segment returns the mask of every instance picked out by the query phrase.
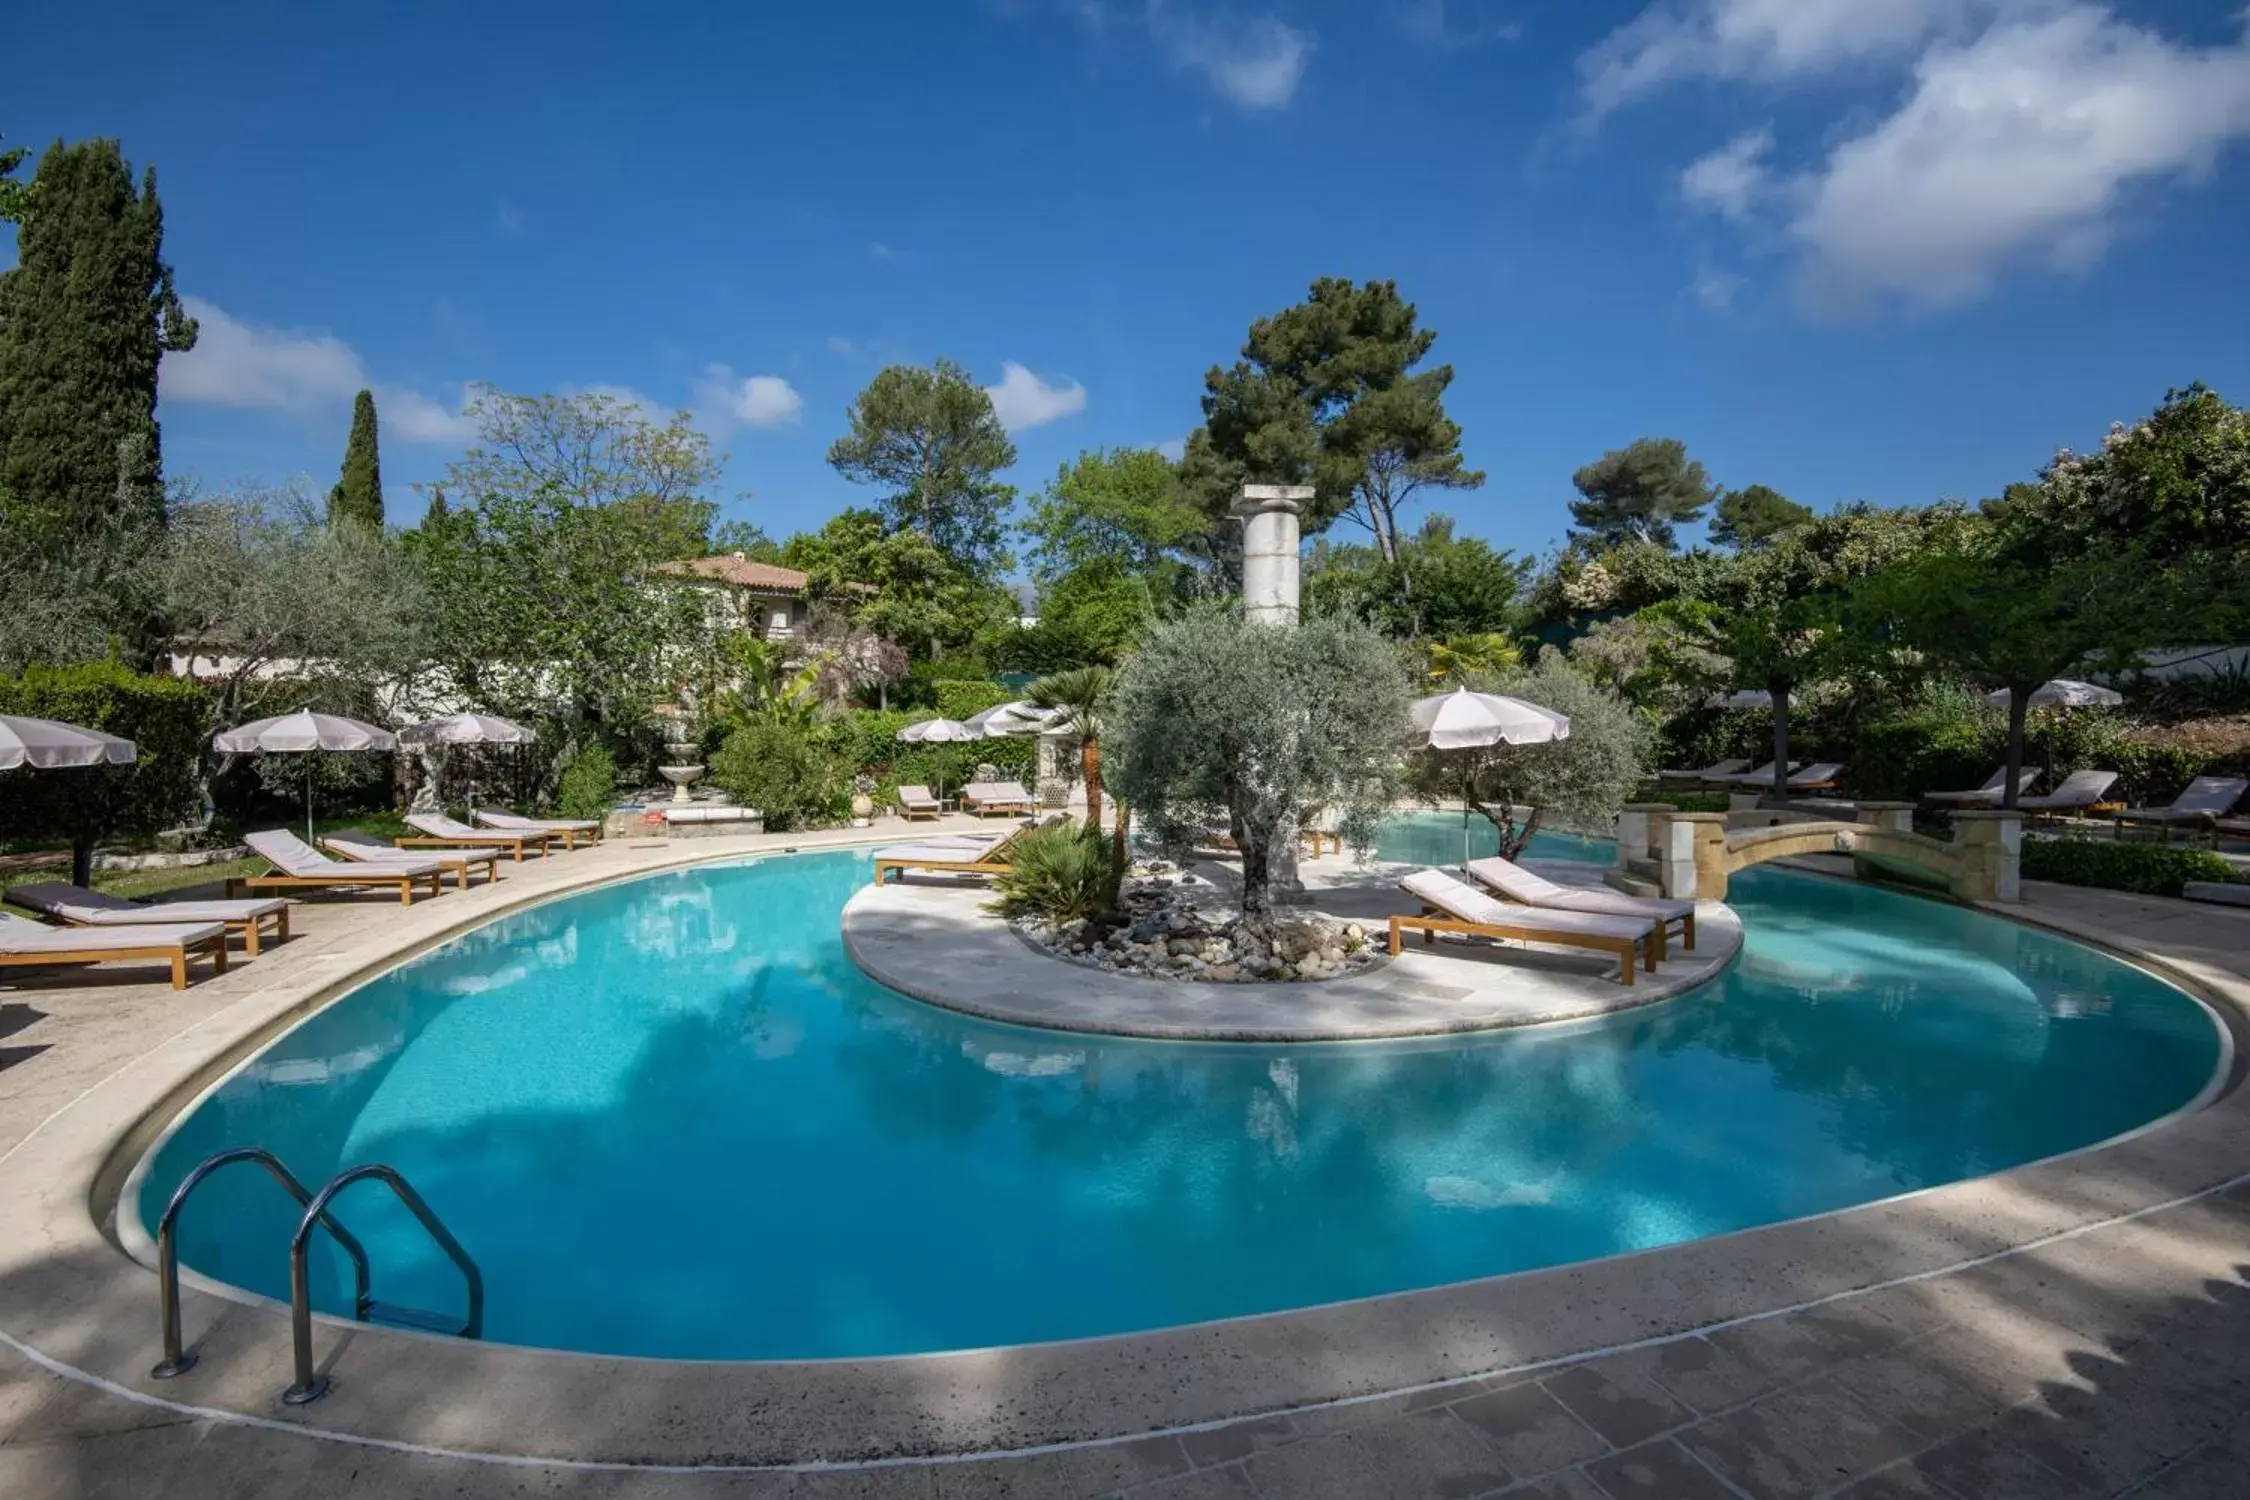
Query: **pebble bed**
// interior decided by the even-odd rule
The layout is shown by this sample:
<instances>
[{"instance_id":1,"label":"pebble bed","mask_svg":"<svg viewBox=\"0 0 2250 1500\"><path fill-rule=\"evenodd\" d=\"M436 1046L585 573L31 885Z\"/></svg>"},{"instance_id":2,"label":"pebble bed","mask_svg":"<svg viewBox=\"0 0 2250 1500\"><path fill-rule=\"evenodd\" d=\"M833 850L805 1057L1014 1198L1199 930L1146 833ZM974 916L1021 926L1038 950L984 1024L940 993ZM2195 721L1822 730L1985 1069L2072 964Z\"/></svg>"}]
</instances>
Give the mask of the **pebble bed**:
<instances>
[{"instance_id":1,"label":"pebble bed","mask_svg":"<svg viewBox=\"0 0 2250 1500\"><path fill-rule=\"evenodd\" d=\"M1106 971L1197 982L1238 983L1319 981L1365 972L1384 960L1364 926L1302 911L1279 915L1255 930L1244 927L1238 907L1206 880L1162 865L1136 871L1124 884L1120 918L1107 922L1074 921L1057 924L1041 918L1019 918L1011 925L1029 944L1057 958Z\"/></svg>"}]
</instances>

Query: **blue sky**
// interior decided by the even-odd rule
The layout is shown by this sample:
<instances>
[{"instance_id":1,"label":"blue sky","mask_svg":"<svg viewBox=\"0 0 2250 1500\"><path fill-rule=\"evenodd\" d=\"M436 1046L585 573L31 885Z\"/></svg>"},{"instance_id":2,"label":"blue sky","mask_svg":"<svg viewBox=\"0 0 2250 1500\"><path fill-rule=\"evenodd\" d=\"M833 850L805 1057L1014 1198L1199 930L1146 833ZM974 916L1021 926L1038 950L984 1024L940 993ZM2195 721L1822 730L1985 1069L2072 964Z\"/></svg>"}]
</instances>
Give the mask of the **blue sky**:
<instances>
[{"instance_id":1,"label":"blue sky","mask_svg":"<svg viewBox=\"0 0 2250 1500\"><path fill-rule=\"evenodd\" d=\"M461 441L464 388L615 389L695 411L729 454L729 510L781 536L862 497L823 462L852 396L884 361L952 356L1002 393L1029 491L1082 447L1175 442L1197 422L1201 373L1320 274L1397 279L1459 373L1450 404L1488 487L1440 502L1496 544L1539 551L1562 535L1573 468L1639 435L1680 436L1725 484L1765 483L1812 505L1985 495L2196 378L2250 400L2250 42L2233 4L2202 0L1695 0L1579 5L1493 0L1360 4L1246 0L908 0L884 4L622 7L557 0L536 6L44 5L9 22L14 68L0 126L14 145L108 133L159 170L178 285L204 316L204 347L168 362L162 407L169 471L201 481L334 479L353 389L378 390L392 518L410 521Z\"/></svg>"}]
</instances>

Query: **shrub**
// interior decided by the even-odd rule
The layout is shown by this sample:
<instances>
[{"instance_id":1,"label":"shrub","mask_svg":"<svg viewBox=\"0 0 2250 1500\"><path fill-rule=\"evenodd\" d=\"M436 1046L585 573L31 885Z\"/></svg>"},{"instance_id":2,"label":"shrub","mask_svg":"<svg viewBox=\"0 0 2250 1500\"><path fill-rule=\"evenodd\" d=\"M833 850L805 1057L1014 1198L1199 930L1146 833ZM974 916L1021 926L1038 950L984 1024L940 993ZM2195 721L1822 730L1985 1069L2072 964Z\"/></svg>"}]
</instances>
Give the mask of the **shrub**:
<instances>
[{"instance_id":1,"label":"shrub","mask_svg":"<svg viewBox=\"0 0 2250 1500\"><path fill-rule=\"evenodd\" d=\"M2214 851L2090 838L2027 838L2022 849L2021 874L2027 878L2141 894L2179 897L2186 881L2228 882L2237 878L2233 866Z\"/></svg>"},{"instance_id":2,"label":"shrub","mask_svg":"<svg viewBox=\"0 0 2250 1500\"><path fill-rule=\"evenodd\" d=\"M964 721L978 713L1016 698L1019 694L1003 684L988 680L940 680L935 683L937 714L942 717Z\"/></svg>"},{"instance_id":3,"label":"shrub","mask_svg":"<svg viewBox=\"0 0 2250 1500\"><path fill-rule=\"evenodd\" d=\"M1056 823L1032 829L1019 836L1009 852L1009 871L994 878L996 898L988 908L1006 916L1037 916L1058 923L1089 919L1114 911L1122 867L1115 840L1098 827L1074 823Z\"/></svg>"},{"instance_id":4,"label":"shrub","mask_svg":"<svg viewBox=\"0 0 2250 1500\"><path fill-rule=\"evenodd\" d=\"M899 741L896 733L907 725L933 717L932 711L862 710L840 714L817 727L815 737L855 774L867 774L893 787L900 783L935 784L941 777L955 787L978 762L990 762L1008 774L1027 777L1037 758L1036 740L1024 735L960 744L916 744Z\"/></svg>"},{"instance_id":5,"label":"shrub","mask_svg":"<svg viewBox=\"0 0 2250 1500\"><path fill-rule=\"evenodd\" d=\"M848 817L851 771L812 731L784 723L754 721L735 727L711 762L711 781L740 802L761 810L768 828L785 830Z\"/></svg>"},{"instance_id":6,"label":"shrub","mask_svg":"<svg viewBox=\"0 0 2250 1500\"><path fill-rule=\"evenodd\" d=\"M133 740L140 754L134 765L4 773L9 786L0 796L0 839L69 839L84 866L96 840L112 834L152 834L194 816L201 804L198 777L208 734L209 698L204 689L174 677L138 674L112 662L50 668L33 666L15 678L0 677L0 712L60 720Z\"/></svg>"},{"instance_id":7,"label":"shrub","mask_svg":"<svg viewBox=\"0 0 2250 1500\"><path fill-rule=\"evenodd\" d=\"M1685 813L1725 813L1731 808L1730 798L1725 794L1688 794L1665 791L1658 791L1647 795L1637 795L1632 799L1637 803L1668 806L1675 811Z\"/></svg>"},{"instance_id":8,"label":"shrub","mask_svg":"<svg viewBox=\"0 0 2250 1500\"><path fill-rule=\"evenodd\" d=\"M567 756L561 765L556 800L557 808L563 816L578 819L600 818L607 814L613 802L617 777L616 764L609 750L598 744L588 744Z\"/></svg>"}]
</instances>

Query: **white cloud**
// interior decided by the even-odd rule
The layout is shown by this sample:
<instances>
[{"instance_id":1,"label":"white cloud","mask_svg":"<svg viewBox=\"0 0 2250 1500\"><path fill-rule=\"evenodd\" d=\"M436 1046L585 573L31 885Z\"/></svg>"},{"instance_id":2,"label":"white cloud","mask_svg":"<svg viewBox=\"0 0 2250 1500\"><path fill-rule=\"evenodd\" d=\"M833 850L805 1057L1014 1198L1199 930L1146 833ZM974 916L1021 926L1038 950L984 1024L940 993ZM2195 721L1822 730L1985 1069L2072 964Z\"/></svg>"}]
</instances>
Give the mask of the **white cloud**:
<instances>
[{"instance_id":1,"label":"white cloud","mask_svg":"<svg viewBox=\"0 0 2250 1500\"><path fill-rule=\"evenodd\" d=\"M1706 264L1699 271L1689 290L1701 304L1712 311L1721 312L1731 310L1745 283L1744 278L1737 274Z\"/></svg>"},{"instance_id":2,"label":"white cloud","mask_svg":"<svg viewBox=\"0 0 2250 1500\"><path fill-rule=\"evenodd\" d=\"M2250 37L2204 50L2178 45L2087 3L2033 18L2003 22L1967 45L1939 44L1920 60L1907 100L1889 117L1838 145L1807 180L1788 232L1804 252L1803 287L1819 301L1887 293L1924 306L1960 303L1986 292L2001 268L2026 258L2073 270L2097 261L2118 229L2121 204L2132 188L2202 174L2225 144L2250 133Z\"/></svg>"},{"instance_id":3,"label":"white cloud","mask_svg":"<svg viewBox=\"0 0 2250 1500\"><path fill-rule=\"evenodd\" d=\"M695 406L708 424L721 428L740 425L761 430L797 424L802 419L803 399L785 378L775 375L739 376L726 364L713 362L695 384Z\"/></svg>"},{"instance_id":4,"label":"white cloud","mask_svg":"<svg viewBox=\"0 0 2250 1500\"><path fill-rule=\"evenodd\" d=\"M1080 383L1065 377L1058 382L1047 381L1019 363L1003 362L1003 378L998 385L986 388L1000 421L1011 433L1032 428L1084 411L1088 395Z\"/></svg>"},{"instance_id":5,"label":"white cloud","mask_svg":"<svg viewBox=\"0 0 2250 1500\"><path fill-rule=\"evenodd\" d=\"M202 297L186 296L182 302L200 326L194 349L165 355L160 368L160 396L171 401L255 410L273 410L299 417L327 417L349 403L359 389L374 389L383 430L411 442L441 445L460 443L473 435L473 426L459 410L420 392L373 381L360 355L346 342L327 332L276 328L240 320Z\"/></svg>"},{"instance_id":6,"label":"white cloud","mask_svg":"<svg viewBox=\"0 0 2250 1500\"><path fill-rule=\"evenodd\" d=\"M1775 143L1770 129L1764 128L1740 134L1723 147L1695 161L1681 174L1680 192L1686 203L1738 221L1747 219L1769 190L1770 176L1765 160Z\"/></svg>"},{"instance_id":7,"label":"white cloud","mask_svg":"<svg viewBox=\"0 0 2250 1500\"><path fill-rule=\"evenodd\" d=\"M1240 108L1254 110L1282 108L1291 101L1308 66L1314 44L1313 36L1270 15L1231 20L1205 19L1176 10L1164 0L1149 0L1145 17L1151 34L1177 67L1199 74L1223 97Z\"/></svg>"},{"instance_id":8,"label":"white cloud","mask_svg":"<svg viewBox=\"0 0 2250 1500\"><path fill-rule=\"evenodd\" d=\"M1909 58L1932 37L1956 33L1979 14L2041 2L2037 0L1660 0L1584 54L1578 64L1586 111L1597 117L1671 83L1693 78L1785 80L1828 72L1842 67Z\"/></svg>"},{"instance_id":9,"label":"white cloud","mask_svg":"<svg viewBox=\"0 0 2250 1500\"><path fill-rule=\"evenodd\" d=\"M1478 0L1417 0L1398 11L1399 22L1413 39L1428 45L1450 50L1475 46L1490 41L1513 41L1522 35L1524 25L1518 20L1495 20L1465 17L1462 12L1486 13L1491 6Z\"/></svg>"}]
</instances>

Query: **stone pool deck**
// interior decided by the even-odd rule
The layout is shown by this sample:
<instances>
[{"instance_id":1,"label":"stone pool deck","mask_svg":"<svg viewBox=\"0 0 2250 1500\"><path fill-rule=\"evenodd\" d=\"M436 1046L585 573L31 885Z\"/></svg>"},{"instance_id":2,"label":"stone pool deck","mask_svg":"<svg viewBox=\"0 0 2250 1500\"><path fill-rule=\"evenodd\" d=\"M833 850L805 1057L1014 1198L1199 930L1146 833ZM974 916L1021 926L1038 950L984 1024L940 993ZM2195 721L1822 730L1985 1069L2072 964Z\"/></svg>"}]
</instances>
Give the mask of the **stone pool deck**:
<instances>
[{"instance_id":1,"label":"stone pool deck","mask_svg":"<svg viewBox=\"0 0 2250 1500\"><path fill-rule=\"evenodd\" d=\"M912 872L853 896L843 915L843 942L856 963L879 982L922 1001L986 1019L1077 1032L1187 1040L1302 1042L1428 1036L1584 1019L1665 1000L1712 978L1740 952L1740 920L1720 902L1704 902L1697 910L1698 942L1692 953L1673 941L1666 963L1623 985L1615 958L1585 951L1445 941L1431 948L1410 937L1404 952L1370 970L1333 980L1243 984L1181 981L1105 971L1040 952L983 909L991 897L982 882L946 874ZM1380 947L1389 914L1418 912L1421 905L1395 888L1414 865L1358 866L1336 853L1299 866L1312 910L1362 924ZM1539 859L1530 864L1558 882L1600 886L1597 866ZM1218 901L1234 884L1232 867L1214 860L1197 868L1219 882Z\"/></svg>"},{"instance_id":2,"label":"stone pool deck","mask_svg":"<svg viewBox=\"0 0 2250 1500\"><path fill-rule=\"evenodd\" d=\"M103 974L0 981L0 1496L731 1496L754 1497L1146 1496L1150 1500L1511 1495L1559 1500L1716 1500L1830 1494L1996 1500L2094 1495L2239 1496L2250 1455L2250 1113L2240 1092L2109 1147L1848 1212L1588 1265L1154 1335L903 1360L747 1367L591 1359L322 1325L318 1343L336 1392L295 1412L274 1400L287 1375L285 1321L269 1308L191 1292L185 1322L206 1363L181 1381L152 1383L154 1282L96 1224L139 1121L198 1073L362 973L512 903L670 863L815 842L774 838L652 849L615 845L509 872L496 888L401 910L389 900L305 902L296 941L184 994ZM2236 1014L2250 1005L2250 913L2034 885L2023 916L2154 956Z\"/></svg>"}]
</instances>

